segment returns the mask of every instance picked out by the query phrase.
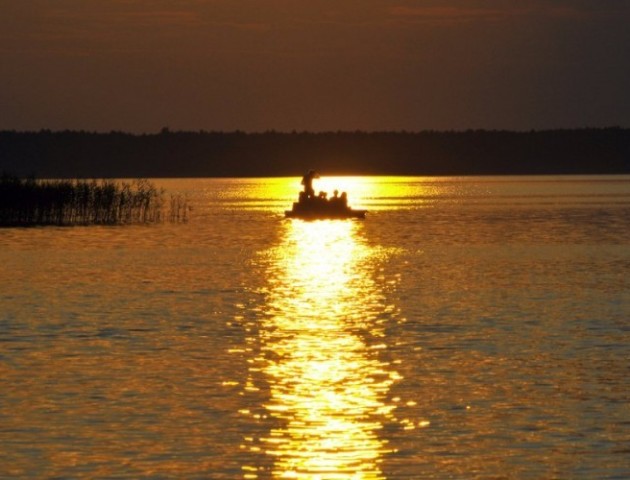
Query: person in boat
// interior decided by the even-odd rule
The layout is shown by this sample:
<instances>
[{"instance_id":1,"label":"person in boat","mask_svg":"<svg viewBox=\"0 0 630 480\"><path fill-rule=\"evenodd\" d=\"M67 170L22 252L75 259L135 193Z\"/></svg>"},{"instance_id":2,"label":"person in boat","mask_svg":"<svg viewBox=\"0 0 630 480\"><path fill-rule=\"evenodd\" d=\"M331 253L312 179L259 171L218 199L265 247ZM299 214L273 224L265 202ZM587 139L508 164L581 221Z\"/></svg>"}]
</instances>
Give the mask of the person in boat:
<instances>
[{"instance_id":1,"label":"person in boat","mask_svg":"<svg viewBox=\"0 0 630 480\"><path fill-rule=\"evenodd\" d=\"M339 203L343 208L347 208L348 206L347 193L345 192L343 192L339 198Z\"/></svg>"},{"instance_id":2,"label":"person in boat","mask_svg":"<svg viewBox=\"0 0 630 480\"><path fill-rule=\"evenodd\" d=\"M318 195L314 197L313 198L314 205L321 207L327 204L326 193L327 192L321 191L320 191Z\"/></svg>"},{"instance_id":3,"label":"person in boat","mask_svg":"<svg viewBox=\"0 0 630 480\"><path fill-rule=\"evenodd\" d=\"M313 188L312 183L315 178L320 178L319 174L313 170L309 170L303 177L301 183L304 187L304 191L306 194L307 198L315 197L315 192Z\"/></svg>"},{"instance_id":4,"label":"person in boat","mask_svg":"<svg viewBox=\"0 0 630 480\"><path fill-rule=\"evenodd\" d=\"M336 209L340 207L341 205L341 199L339 196L339 191L334 189L333 196L329 199L329 203L331 207Z\"/></svg>"}]
</instances>

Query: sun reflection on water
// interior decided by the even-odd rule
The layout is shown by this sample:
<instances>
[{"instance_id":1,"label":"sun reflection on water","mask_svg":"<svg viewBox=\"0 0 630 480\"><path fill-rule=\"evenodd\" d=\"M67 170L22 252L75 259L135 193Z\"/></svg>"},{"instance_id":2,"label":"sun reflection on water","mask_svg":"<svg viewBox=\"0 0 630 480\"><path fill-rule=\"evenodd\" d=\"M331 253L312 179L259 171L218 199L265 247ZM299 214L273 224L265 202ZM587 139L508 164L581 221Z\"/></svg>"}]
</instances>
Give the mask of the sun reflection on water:
<instances>
[{"instance_id":1,"label":"sun reflection on water","mask_svg":"<svg viewBox=\"0 0 630 480\"><path fill-rule=\"evenodd\" d=\"M389 451L385 441L377 435L384 421L393 415L394 406L387 403L386 396L391 385L399 377L389 364L379 358L379 351L384 347L382 326L378 311L383 309L383 301L372 279L370 268L371 250L358 239L359 223L338 221L287 221L285 242L273 252L273 268L270 276L266 316L259 333L263 352L262 370L270 387L270 398L265 407L269 415L279 421L280 427L273 428L263 442L266 453L274 458L273 478L319 479L385 479L379 467L383 454Z\"/></svg>"}]
</instances>

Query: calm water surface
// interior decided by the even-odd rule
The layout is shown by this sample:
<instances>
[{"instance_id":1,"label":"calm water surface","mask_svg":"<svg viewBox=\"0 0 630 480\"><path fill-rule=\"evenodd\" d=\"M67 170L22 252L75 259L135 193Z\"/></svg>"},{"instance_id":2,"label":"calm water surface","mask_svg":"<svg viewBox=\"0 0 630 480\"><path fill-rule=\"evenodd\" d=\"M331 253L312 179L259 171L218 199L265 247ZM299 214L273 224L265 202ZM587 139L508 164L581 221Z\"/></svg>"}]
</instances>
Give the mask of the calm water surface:
<instances>
[{"instance_id":1,"label":"calm water surface","mask_svg":"<svg viewBox=\"0 0 630 480\"><path fill-rule=\"evenodd\" d=\"M299 179L159 180L168 191L188 193L193 208L191 221L184 225L11 229L0 229L0 478L373 479L455 479L630 478L630 177L327 178L315 188L347 190L352 206L370 209L366 221L301 221L282 218L299 188Z\"/></svg>"}]
</instances>

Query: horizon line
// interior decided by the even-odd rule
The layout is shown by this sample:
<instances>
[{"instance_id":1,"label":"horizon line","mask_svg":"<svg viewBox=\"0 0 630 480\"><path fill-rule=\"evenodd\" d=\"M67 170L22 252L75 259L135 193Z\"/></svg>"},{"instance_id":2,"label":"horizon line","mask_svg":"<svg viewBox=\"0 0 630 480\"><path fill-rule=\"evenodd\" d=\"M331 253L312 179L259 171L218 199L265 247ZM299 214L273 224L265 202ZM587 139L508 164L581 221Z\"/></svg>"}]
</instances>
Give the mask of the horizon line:
<instances>
[{"instance_id":1,"label":"horizon line","mask_svg":"<svg viewBox=\"0 0 630 480\"><path fill-rule=\"evenodd\" d=\"M293 135L308 134L312 135L329 134L405 134L442 133L530 133L576 131L609 130L630 130L630 126L611 125L607 126L592 126L519 129L489 128L443 129L426 129L416 130L400 129L364 130L360 129L314 130L299 130L295 129L289 130L268 129L264 130L247 130L235 129L231 130L181 129L172 129L166 125L157 131L146 132L139 132L113 129L109 130L59 129L42 128L29 130L7 129L0 129L0 133L33 134L48 133L46 134L75 133L99 135L120 134L135 136L152 136L174 134L226 134L259 135L271 134L284 135Z\"/></svg>"}]
</instances>

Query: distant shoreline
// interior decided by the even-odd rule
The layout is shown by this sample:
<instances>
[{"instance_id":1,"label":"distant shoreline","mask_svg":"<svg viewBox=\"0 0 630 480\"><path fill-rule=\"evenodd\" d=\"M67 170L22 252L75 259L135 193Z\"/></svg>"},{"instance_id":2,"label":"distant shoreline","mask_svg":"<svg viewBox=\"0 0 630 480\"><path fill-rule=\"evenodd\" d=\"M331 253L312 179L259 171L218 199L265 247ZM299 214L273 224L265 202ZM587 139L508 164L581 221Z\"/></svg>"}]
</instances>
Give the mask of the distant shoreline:
<instances>
[{"instance_id":1,"label":"distant shoreline","mask_svg":"<svg viewBox=\"0 0 630 480\"><path fill-rule=\"evenodd\" d=\"M493 131L487 130L402 132L265 132L261 133L229 132L182 132L165 129L155 134L133 134L121 132L97 133L78 131L43 131L32 132L0 131L0 171L23 177L33 175L39 178L242 178L298 176L311 167L331 175L400 175L423 176L520 175L573 175L630 174L630 129L612 127L559 130L523 131Z\"/></svg>"}]
</instances>

